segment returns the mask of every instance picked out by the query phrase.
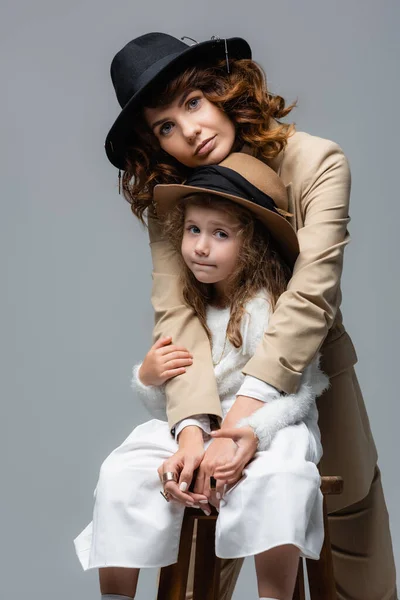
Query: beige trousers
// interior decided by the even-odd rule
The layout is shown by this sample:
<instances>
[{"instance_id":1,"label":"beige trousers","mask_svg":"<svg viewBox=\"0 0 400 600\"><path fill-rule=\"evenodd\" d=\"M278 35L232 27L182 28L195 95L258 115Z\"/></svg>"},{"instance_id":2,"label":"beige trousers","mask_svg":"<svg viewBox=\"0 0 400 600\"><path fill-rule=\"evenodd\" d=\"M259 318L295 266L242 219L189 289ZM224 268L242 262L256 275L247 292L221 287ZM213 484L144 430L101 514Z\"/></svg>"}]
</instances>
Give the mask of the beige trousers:
<instances>
[{"instance_id":1,"label":"beige trousers","mask_svg":"<svg viewBox=\"0 0 400 600\"><path fill-rule=\"evenodd\" d=\"M338 600L397 600L396 577L388 515L381 483L380 471L377 467L369 493L362 501L329 515L329 523ZM230 600L232 596L244 559L224 561L221 575L220 600ZM186 599L191 600L193 596L193 563L190 567Z\"/></svg>"}]
</instances>

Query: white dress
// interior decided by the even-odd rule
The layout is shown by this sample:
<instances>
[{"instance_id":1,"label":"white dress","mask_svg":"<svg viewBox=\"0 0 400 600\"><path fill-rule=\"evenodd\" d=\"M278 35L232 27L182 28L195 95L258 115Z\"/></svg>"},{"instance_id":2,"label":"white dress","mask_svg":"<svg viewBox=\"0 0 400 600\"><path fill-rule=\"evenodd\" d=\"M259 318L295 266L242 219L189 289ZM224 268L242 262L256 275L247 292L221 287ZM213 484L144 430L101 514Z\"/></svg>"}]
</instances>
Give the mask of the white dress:
<instances>
[{"instance_id":1,"label":"white dress","mask_svg":"<svg viewBox=\"0 0 400 600\"><path fill-rule=\"evenodd\" d=\"M254 555L283 544L292 544L298 547L304 557L318 559L324 536L320 477L317 466L322 454L315 397L326 387L326 379L319 369L317 357L303 374L299 393L269 403L254 414L262 435L265 449L257 452L254 459L248 464L240 481L224 493L217 522L215 548L218 557L235 558ZM134 386L151 412L159 417L136 427L124 442L109 455L102 465L96 490L93 520L75 540L75 548L83 569L107 567L145 568L166 566L177 561L184 506L173 502L167 503L160 494L161 486L156 469L179 449L166 421L164 388L146 388L134 379ZM267 325L269 304L265 293L261 293L247 304L241 327L243 344L239 350L224 340L230 310L208 307L207 322L212 334L212 347L215 369L223 416L228 412L244 379L241 370L253 354ZM302 420L296 419L296 411L286 411L288 416L282 418L283 401L298 401L304 388L311 400L308 404L307 413ZM267 431L270 422L272 429Z\"/></svg>"}]
</instances>

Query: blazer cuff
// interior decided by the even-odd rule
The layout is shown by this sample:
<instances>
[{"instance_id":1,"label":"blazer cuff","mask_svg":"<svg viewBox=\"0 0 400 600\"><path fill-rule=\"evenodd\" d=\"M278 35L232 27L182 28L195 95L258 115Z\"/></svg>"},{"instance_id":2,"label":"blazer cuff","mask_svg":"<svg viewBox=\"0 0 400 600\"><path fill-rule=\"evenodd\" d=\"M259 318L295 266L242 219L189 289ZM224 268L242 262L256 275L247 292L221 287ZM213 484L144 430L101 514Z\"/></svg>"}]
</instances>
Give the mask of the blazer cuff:
<instances>
[{"instance_id":1,"label":"blazer cuff","mask_svg":"<svg viewBox=\"0 0 400 600\"><path fill-rule=\"evenodd\" d=\"M245 396L250 397L263 402L268 402L272 396L276 396L276 394L280 392L276 388L269 384L257 378L247 375L244 380L242 385L236 394L236 396Z\"/></svg>"}]
</instances>

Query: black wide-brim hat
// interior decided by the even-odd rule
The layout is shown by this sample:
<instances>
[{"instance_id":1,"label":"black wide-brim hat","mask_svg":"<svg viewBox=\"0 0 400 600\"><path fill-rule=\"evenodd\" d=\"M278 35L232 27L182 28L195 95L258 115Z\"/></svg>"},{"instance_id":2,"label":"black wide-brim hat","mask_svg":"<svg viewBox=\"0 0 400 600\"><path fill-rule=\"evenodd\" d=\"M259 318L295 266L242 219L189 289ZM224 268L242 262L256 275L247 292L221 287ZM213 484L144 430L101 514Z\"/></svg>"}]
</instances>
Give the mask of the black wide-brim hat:
<instances>
[{"instance_id":1,"label":"black wide-brim hat","mask_svg":"<svg viewBox=\"0 0 400 600\"><path fill-rule=\"evenodd\" d=\"M216 38L206 41L189 45L168 34L153 32L136 38L125 45L115 56L111 65L111 76L119 104L122 110L108 133L105 144L106 154L111 163L118 168L124 170L126 165L126 150L132 144L133 134L133 115L145 96L151 93L151 88L167 83L192 65L213 64L222 59L251 59L251 49L248 43L242 38Z\"/></svg>"},{"instance_id":2,"label":"black wide-brim hat","mask_svg":"<svg viewBox=\"0 0 400 600\"><path fill-rule=\"evenodd\" d=\"M202 166L194 169L184 184L159 184L155 186L153 194L154 204L158 217L162 220L181 201L194 194L206 193L227 199L249 210L266 228L274 239L282 256L292 269L299 254L299 245L297 235L287 218L293 216L288 211L288 195L286 187L281 179L273 169L258 159L245 153L233 153L217 165Z\"/></svg>"}]
</instances>

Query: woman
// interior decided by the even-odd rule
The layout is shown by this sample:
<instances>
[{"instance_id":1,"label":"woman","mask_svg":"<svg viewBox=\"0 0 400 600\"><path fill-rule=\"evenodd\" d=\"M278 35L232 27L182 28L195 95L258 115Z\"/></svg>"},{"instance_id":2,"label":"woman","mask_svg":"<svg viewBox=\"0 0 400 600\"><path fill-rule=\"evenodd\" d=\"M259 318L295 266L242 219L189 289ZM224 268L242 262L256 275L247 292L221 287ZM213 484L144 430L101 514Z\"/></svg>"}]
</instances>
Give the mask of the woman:
<instances>
[{"instance_id":1,"label":"woman","mask_svg":"<svg viewBox=\"0 0 400 600\"><path fill-rule=\"evenodd\" d=\"M245 151L266 162L278 173L287 187L292 224L298 233L300 252L287 290L281 297L262 342L243 370L247 376L237 399L245 405L247 398L266 399L272 391L296 392L302 372L319 349L322 353L322 367L330 379L331 387L319 400L320 426L324 450L320 468L321 474L342 475L345 493L328 501L338 599L396 600L395 573L387 513L381 485L376 452L363 400L354 370L357 355L342 323L340 282L344 249L350 239L347 231L350 177L347 161L338 144L299 132L277 120L291 112L282 99L268 92L260 69L251 59L251 49L243 39L213 40L190 47L166 34L147 34L129 43L115 57L112 66L112 77L122 111L107 137L106 150L111 163L124 170L123 191L139 219L147 208L154 272L152 300L156 315L155 338L168 335L177 343L189 348L194 356L193 364L185 375L171 380L166 387L168 419L171 427L179 436L181 420L205 413L219 419L221 415L207 336L199 321L182 300L176 257L170 245L164 238L151 206L153 188L158 183L181 183L193 167L221 162L230 151ZM207 481L218 466L217 456L223 453L227 440L219 439L210 444L200 466L201 481ZM230 598L240 564L226 565L221 598ZM174 482L170 482L168 491L179 498L180 490ZM191 478L190 463L185 465L188 482ZM203 427L194 418L192 426Z\"/></svg>"}]
</instances>

